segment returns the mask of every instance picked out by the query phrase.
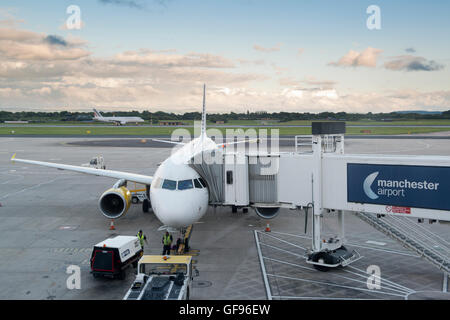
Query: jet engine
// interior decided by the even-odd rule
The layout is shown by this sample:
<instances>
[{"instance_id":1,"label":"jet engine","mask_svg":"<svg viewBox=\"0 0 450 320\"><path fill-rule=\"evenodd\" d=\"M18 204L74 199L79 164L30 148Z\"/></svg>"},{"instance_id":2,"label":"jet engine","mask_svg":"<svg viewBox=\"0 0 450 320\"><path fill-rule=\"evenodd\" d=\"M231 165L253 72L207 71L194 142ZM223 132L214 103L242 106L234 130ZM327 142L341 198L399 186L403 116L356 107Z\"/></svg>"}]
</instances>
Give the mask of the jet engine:
<instances>
[{"instance_id":1,"label":"jet engine","mask_svg":"<svg viewBox=\"0 0 450 320\"><path fill-rule=\"evenodd\" d=\"M114 187L110 189L103 193L99 200L99 206L100 210L104 216L110 219L115 219L119 218L125 214L128 210L130 206L132 198L131 192L124 186L119 187Z\"/></svg>"},{"instance_id":2,"label":"jet engine","mask_svg":"<svg viewBox=\"0 0 450 320\"><path fill-rule=\"evenodd\" d=\"M275 218L278 214L279 212L279 208L277 207L256 207L258 208L254 208L257 215L262 218L265 219L271 219Z\"/></svg>"}]
</instances>

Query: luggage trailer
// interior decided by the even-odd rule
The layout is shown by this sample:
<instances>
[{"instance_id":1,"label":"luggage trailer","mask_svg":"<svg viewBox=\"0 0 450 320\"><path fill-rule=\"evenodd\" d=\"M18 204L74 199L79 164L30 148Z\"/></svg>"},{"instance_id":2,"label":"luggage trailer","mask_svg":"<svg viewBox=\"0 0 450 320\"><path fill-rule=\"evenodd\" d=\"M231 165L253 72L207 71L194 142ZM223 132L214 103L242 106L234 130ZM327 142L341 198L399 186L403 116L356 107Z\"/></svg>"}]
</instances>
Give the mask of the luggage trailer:
<instances>
[{"instance_id":1,"label":"luggage trailer","mask_svg":"<svg viewBox=\"0 0 450 320\"><path fill-rule=\"evenodd\" d=\"M185 255L166 256L154 255L144 255L138 262L137 276L131 287L124 296L123 300L189 300L190 297L191 285L193 278L192 257Z\"/></svg>"}]
</instances>

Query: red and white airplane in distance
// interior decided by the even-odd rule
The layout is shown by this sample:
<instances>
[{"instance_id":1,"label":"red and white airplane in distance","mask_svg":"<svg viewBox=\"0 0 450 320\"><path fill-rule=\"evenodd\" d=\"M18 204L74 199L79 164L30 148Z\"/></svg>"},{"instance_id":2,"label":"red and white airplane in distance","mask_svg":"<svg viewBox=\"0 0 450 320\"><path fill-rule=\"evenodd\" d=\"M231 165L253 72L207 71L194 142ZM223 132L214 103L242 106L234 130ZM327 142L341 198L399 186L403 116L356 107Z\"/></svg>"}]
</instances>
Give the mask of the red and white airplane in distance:
<instances>
[{"instance_id":1,"label":"red and white airplane in distance","mask_svg":"<svg viewBox=\"0 0 450 320\"><path fill-rule=\"evenodd\" d=\"M44 166L98 176L102 176L119 179L113 187L105 192L100 198L99 203L100 210L106 218L113 219L119 218L127 212L131 203L131 193L126 187L127 182L135 182L146 186L151 201L144 199L143 210L148 211L150 204L156 216L165 227L178 229L186 227L200 220L206 212L208 207L209 195L207 184L194 169L189 166L189 162L193 157L202 152L216 150L226 145L244 142L249 142L249 140L218 144L206 135L205 85L204 87L203 98L203 106L200 136L186 143L154 139L155 140L180 145L178 150L174 151L158 168L153 176L111 170L107 170L31 160L17 159L15 153L10 161Z\"/></svg>"},{"instance_id":2,"label":"red and white airplane in distance","mask_svg":"<svg viewBox=\"0 0 450 320\"><path fill-rule=\"evenodd\" d=\"M128 123L143 123L144 121L145 120L139 117L114 117L116 116L110 117L104 117L100 112L95 109L93 109L94 113L94 117L93 119L98 121L105 122L111 122L116 124L117 125L124 125Z\"/></svg>"}]
</instances>

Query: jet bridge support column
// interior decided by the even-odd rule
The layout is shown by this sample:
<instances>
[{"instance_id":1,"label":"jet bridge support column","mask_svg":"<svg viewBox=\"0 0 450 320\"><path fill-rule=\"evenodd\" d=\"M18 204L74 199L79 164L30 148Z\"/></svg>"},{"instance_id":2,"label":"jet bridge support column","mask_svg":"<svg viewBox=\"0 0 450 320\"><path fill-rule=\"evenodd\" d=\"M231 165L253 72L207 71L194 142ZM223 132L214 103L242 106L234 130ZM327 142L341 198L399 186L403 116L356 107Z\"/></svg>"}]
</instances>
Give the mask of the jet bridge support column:
<instances>
[{"instance_id":1,"label":"jet bridge support column","mask_svg":"<svg viewBox=\"0 0 450 320\"><path fill-rule=\"evenodd\" d=\"M342 210L338 210L338 216L339 232L339 236L343 244L344 242L345 244L345 224L344 213Z\"/></svg>"},{"instance_id":2,"label":"jet bridge support column","mask_svg":"<svg viewBox=\"0 0 450 320\"><path fill-rule=\"evenodd\" d=\"M321 176L322 170L321 162L322 152L321 148L322 140L320 136L314 136L312 141L313 145L313 149L314 165L312 178L313 190L313 220L312 249L315 253L321 250L321 216L322 218L321 183L322 179Z\"/></svg>"},{"instance_id":3,"label":"jet bridge support column","mask_svg":"<svg viewBox=\"0 0 450 320\"><path fill-rule=\"evenodd\" d=\"M450 275L448 274L450 273L444 272L443 287L442 291L444 292L448 292L448 279Z\"/></svg>"},{"instance_id":4,"label":"jet bridge support column","mask_svg":"<svg viewBox=\"0 0 450 320\"><path fill-rule=\"evenodd\" d=\"M329 211L323 208L323 164L323 152L344 153L343 137L336 134L345 133L345 125L343 128L340 123L316 123L316 129L313 122L312 152L313 150L312 188L313 210L312 248L308 253L307 263L313 264L315 268L321 271L327 271L332 268L340 266L345 266L355 261L359 258L357 252L347 250L343 245L345 236L344 217L344 213L341 209L338 212L339 236L328 239L322 239L322 230L323 216Z\"/></svg>"}]
</instances>

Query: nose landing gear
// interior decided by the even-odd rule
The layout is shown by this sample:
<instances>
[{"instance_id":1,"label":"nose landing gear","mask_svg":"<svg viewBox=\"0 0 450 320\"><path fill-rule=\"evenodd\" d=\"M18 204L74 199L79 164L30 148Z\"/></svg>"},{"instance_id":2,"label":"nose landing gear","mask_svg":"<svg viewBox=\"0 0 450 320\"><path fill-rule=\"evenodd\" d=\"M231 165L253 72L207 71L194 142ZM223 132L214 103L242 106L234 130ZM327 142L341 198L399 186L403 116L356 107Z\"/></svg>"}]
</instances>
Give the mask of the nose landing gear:
<instances>
[{"instance_id":1,"label":"nose landing gear","mask_svg":"<svg viewBox=\"0 0 450 320\"><path fill-rule=\"evenodd\" d=\"M149 199L150 199L150 186L148 185L146 185L145 198L144 200L143 198L143 212L148 213L151 208L151 203Z\"/></svg>"},{"instance_id":2,"label":"nose landing gear","mask_svg":"<svg viewBox=\"0 0 450 320\"><path fill-rule=\"evenodd\" d=\"M149 200L148 199L144 199L142 205L143 212L147 213L147 211L148 213L151 207L151 204Z\"/></svg>"}]
</instances>

